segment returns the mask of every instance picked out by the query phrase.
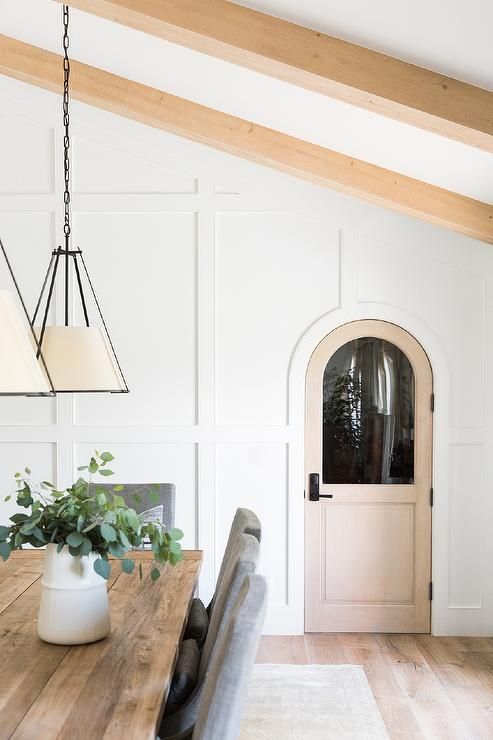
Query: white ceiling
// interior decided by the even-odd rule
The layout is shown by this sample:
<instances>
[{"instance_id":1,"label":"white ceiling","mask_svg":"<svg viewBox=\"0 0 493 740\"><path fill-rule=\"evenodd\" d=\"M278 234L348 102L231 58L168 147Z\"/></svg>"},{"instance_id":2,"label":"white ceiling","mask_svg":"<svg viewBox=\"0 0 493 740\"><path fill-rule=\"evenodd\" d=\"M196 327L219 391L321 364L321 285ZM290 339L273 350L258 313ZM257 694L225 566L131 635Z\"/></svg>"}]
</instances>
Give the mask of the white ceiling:
<instances>
[{"instance_id":1,"label":"white ceiling","mask_svg":"<svg viewBox=\"0 0 493 740\"><path fill-rule=\"evenodd\" d=\"M472 148L241 68L74 10L71 25L72 40L71 51L74 57L87 63L206 105L480 200L493 204L493 155ZM370 4L367 0L357 0L344 4L319 0L305 0L300 10L294 0L256 0L256 6L298 21L429 66L475 81L489 76L493 88L492 33L493 0L469 0L464 19L449 10L463 4L460 0L420 0L407 1L376 0ZM54 51L60 52L60 6L49 0L0 0L0 32ZM426 13L438 23L437 16L441 13L440 31L436 37L426 21ZM461 24L469 41L459 46L458 41ZM407 17L397 16L394 6L407 9ZM465 71L459 75L453 65Z\"/></svg>"}]
</instances>

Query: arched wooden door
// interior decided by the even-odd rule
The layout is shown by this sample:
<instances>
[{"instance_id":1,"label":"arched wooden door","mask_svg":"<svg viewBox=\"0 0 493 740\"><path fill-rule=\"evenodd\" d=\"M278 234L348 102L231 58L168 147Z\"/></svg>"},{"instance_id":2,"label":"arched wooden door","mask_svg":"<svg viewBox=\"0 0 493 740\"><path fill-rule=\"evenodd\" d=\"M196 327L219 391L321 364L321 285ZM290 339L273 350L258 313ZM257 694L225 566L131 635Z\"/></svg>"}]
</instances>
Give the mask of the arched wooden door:
<instances>
[{"instance_id":1,"label":"arched wooden door","mask_svg":"<svg viewBox=\"0 0 493 740\"><path fill-rule=\"evenodd\" d=\"M423 348L410 334L394 324L373 320L363 320L347 324L332 332L318 345L311 358L306 381L305 597L305 630L311 632L352 631L385 632L430 632L430 618L432 434L432 370Z\"/></svg>"}]
</instances>

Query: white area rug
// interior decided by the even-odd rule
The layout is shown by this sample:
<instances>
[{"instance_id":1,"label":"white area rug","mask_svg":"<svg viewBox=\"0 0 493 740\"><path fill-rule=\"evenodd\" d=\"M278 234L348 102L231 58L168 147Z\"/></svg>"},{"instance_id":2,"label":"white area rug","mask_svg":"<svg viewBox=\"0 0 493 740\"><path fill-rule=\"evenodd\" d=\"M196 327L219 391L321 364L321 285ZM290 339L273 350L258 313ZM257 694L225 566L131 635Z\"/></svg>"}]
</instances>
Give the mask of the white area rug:
<instances>
[{"instance_id":1,"label":"white area rug","mask_svg":"<svg viewBox=\"0 0 493 740\"><path fill-rule=\"evenodd\" d=\"M254 668L240 740L389 740L384 723L362 667L349 665L292 665L258 664Z\"/></svg>"}]
</instances>

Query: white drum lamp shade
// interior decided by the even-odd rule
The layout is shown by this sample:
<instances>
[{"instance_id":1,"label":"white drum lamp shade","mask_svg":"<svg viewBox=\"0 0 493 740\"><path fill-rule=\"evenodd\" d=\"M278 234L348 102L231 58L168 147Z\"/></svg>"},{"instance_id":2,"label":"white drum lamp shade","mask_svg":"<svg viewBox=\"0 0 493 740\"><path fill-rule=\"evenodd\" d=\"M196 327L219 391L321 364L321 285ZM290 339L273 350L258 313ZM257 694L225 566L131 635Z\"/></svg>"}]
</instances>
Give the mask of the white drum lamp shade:
<instances>
[{"instance_id":1,"label":"white drum lamp shade","mask_svg":"<svg viewBox=\"0 0 493 740\"><path fill-rule=\"evenodd\" d=\"M124 381L104 331L98 327L74 326L46 326L42 342L42 353L56 392L122 392L125 388ZM40 329L36 327L36 335L40 341Z\"/></svg>"},{"instance_id":2,"label":"white drum lamp shade","mask_svg":"<svg viewBox=\"0 0 493 740\"><path fill-rule=\"evenodd\" d=\"M41 360L37 359L34 344L22 321L11 293L5 290L0 290L0 395L52 395L52 389L44 371Z\"/></svg>"}]
</instances>

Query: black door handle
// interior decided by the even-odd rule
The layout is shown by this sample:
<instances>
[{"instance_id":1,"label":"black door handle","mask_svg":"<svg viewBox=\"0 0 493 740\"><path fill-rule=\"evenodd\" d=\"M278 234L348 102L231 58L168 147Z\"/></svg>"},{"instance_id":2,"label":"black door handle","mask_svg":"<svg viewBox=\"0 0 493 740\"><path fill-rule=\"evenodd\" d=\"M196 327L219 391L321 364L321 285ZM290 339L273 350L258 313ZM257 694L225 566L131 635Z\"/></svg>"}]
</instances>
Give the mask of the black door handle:
<instances>
[{"instance_id":1,"label":"black door handle","mask_svg":"<svg viewBox=\"0 0 493 740\"><path fill-rule=\"evenodd\" d=\"M333 494L328 494L324 495L319 493L319 477L320 477L318 473L311 473L309 476L309 501L317 501L321 498L333 498Z\"/></svg>"}]
</instances>

